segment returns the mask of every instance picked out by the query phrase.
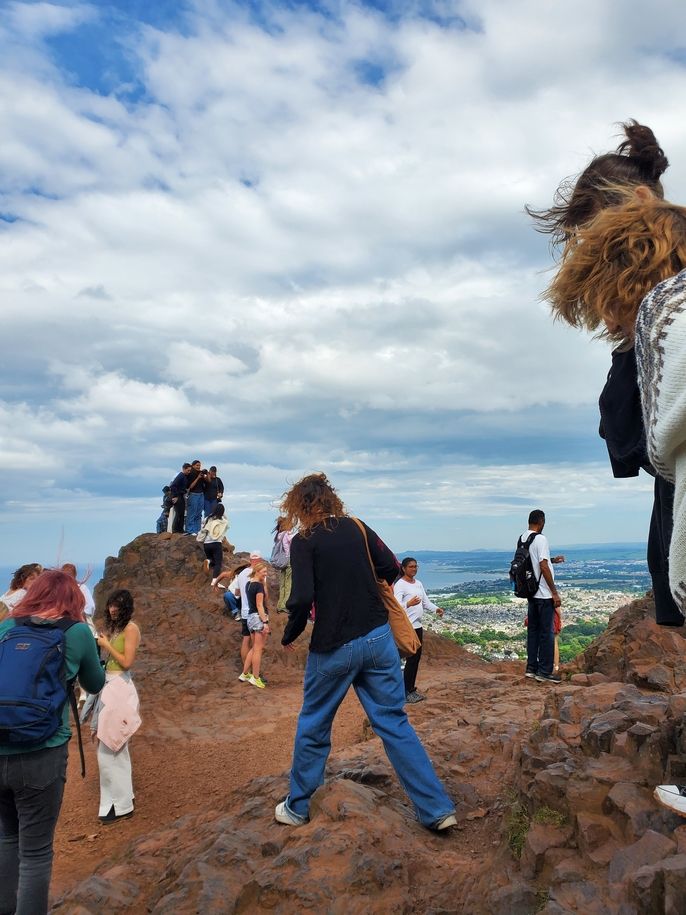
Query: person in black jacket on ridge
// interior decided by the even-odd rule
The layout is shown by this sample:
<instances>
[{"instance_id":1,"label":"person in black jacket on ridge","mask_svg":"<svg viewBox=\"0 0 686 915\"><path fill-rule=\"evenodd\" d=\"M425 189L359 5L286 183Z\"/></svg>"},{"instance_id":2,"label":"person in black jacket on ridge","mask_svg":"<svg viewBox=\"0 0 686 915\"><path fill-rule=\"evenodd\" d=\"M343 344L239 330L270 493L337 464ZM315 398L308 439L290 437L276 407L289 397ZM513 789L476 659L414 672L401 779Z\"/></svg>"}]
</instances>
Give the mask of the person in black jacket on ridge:
<instances>
[{"instance_id":1,"label":"person in black jacket on ridge","mask_svg":"<svg viewBox=\"0 0 686 915\"><path fill-rule=\"evenodd\" d=\"M315 619L305 673L303 705L298 719L288 797L275 808L276 821L297 827L308 820L311 795L323 783L333 719L348 690L352 685L423 825L439 831L456 824L455 810L404 711L405 693L399 656L388 621L388 613L380 597L375 575L392 584L399 572L396 558L374 531L364 525L374 568L370 565L364 538L355 521L346 515L343 505L324 473L305 476L284 497L280 511L288 527L299 530L291 542L292 591L287 602L289 617L281 643L288 649L304 630L311 610L315 605Z\"/></svg>"}]
</instances>

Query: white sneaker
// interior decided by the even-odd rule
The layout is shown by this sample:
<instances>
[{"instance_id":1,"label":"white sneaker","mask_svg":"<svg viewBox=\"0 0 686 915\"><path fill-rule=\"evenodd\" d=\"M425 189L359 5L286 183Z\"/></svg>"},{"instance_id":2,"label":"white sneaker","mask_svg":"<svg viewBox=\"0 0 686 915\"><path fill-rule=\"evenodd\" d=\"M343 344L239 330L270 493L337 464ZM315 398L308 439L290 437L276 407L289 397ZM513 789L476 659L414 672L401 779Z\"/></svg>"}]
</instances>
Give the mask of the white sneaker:
<instances>
[{"instance_id":1,"label":"white sneaker","mask_svg":"<svg viewBox=\"0 0 686 915\"><path fill-rule=\"evenodd\" d=\"M686 786L682 785L660 785L655 788L654 792L654 796L658 803L680 815L686 817Z\"/></svg>"},{"instance_id":2,"label":"white sneaker","mask_svg":"<svg viewBox=\"0 0 686 915\"><path fill-rule=\"evenodd\" d=\"M251 674L248 674L243 672L239 675L238 680L242 682L251 682Z\"/></svg>"},{"instance_id":3,"label":"white sneaker","mask_svg":"<svg viewBox=\"0 0 686 915\"><path fill-rule=\"evenodd\" d=\"M274 815L277 822L287 825L294 826L298 826L302 825L306 822L305 818L298 816L288 809L285 801L276 805Z\"/></svg>"},{"instance_id":4,"label":"white sneaker","mask_svg":"<svg viewBox=\"0 0 686 915\"><path fill-rule=\"evenodd\" d=\"M445 816L439 820L434 824L432 828L437 831L441 831L453 826L457 826L457 821L454 814L450 814Z\"/></svg>"}]
</instances>

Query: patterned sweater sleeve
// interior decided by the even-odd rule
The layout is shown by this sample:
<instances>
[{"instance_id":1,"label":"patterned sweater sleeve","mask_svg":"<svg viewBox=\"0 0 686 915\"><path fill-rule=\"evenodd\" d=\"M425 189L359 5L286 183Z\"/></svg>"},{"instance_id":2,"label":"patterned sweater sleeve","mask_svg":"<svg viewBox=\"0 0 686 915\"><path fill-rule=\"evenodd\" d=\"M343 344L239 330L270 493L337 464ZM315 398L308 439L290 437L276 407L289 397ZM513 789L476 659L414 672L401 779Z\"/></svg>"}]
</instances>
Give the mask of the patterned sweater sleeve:
<instances>
[{"instance_id":1,"label":"patterned sweater sleeve","mask_svg":"<svg viewBox=\"0 0 686 915\"><path fill-rule=\"evenodd\" d=\"M675 484L674 523L669 556L670 589L681 612L686 613L686 269L677 275L659 284L644 299L639 310L636 328L636 357L648 451L652 463L660 475Z\"/></svg>"}]
</instances>

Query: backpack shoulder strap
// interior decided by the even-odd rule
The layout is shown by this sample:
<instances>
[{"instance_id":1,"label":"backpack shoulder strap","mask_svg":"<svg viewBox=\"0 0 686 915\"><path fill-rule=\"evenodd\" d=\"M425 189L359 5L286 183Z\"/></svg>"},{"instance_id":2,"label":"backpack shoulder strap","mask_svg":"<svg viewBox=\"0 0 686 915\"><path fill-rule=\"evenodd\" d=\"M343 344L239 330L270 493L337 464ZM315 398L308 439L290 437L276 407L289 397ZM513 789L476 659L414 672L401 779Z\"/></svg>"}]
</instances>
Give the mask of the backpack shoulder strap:
<instances>
[{"instance_id":1,"label":"backpack shoulder strap","mask_svg":"<svg viewBox=\"0 0 686 915\"><path fill-rule=\"evenodd\" d=\"M539 532L533 532L527 539L527 540L525 545L528 549L535 538L535 537L539 535Z\"/></svg>"},{"instance_id":2,"label":"backpack shoulder strap","mask_svg":"<svg viewBox=\"0 0 686 915\"><path fill-rule=\"evenodd\" d=\"M85 760L77 701L75 690L75 684L76 678L67 681L67 694L77 732L77 740L81 765L81 777L85 778L86 771L85 764ZM54 621L54 625L65 633L78 621L68 618L62 618Z\"/></svg>"}]
</instances>

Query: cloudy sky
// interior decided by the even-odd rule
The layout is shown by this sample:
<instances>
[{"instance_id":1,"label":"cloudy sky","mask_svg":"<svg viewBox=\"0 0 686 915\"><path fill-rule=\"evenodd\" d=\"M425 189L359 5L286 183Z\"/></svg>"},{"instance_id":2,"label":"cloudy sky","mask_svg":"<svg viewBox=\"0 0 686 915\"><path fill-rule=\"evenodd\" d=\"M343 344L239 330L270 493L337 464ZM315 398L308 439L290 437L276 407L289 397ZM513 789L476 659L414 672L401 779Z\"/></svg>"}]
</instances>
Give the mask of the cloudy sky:
<instances>
[{"instance_id":1,"label":"cloudy sky","mask_svg":"<svg viewBox=\"0 0 686 915\"><path fill-rule=\"evenodd\" d=\"M559 180L618 143L618 122L632 116L652 126L672 162L665 181L668 197L686 200L686 137L679 111L686 92L686 20L680 0L657 0L650 6L618 0L580 0L573 6L541 0L420 0L385 4L144 0L0 3L0 296L2 316L1 484L3 564L61 558L97 562L155 523L162 487L186 459L217 464L227 488L232 540L240 549L268 548L277 498L303 472L325 470L350 508L374 525L396 550L507 547L522 529L530 507L544 506L553 544L645 539L651 496L650 478L614 482L597 431L597 398L610 361L608 345L554 323L539 299L552 263L546 239L533 232L523 204L547 205Z\"/></svg>"}]
</instances>

